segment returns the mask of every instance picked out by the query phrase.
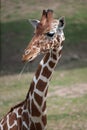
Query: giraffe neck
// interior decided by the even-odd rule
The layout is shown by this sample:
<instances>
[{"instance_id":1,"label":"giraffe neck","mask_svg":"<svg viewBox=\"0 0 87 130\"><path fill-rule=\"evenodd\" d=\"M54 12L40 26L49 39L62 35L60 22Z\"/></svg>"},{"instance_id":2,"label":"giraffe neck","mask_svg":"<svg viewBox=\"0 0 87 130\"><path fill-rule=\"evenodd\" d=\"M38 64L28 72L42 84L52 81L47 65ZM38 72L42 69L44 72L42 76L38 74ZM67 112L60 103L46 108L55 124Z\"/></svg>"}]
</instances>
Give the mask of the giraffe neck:
<instances>
[{"instance_id":1,"label":"giraffe neck","mask_svg":"<svg viewBox=\"0 0 87 130\"><path fill-rule=\"evenodd\" d=\"M50 79L52 75L52 73L57 63L61 56L61 49L62 49L61 45L57 48L59 49L54 49L47 53L41 61L35 75L31 84L30 87L29 91L27 95L26 100L12 108L8 113L1 121L0 126L0 130L22 129L37 130L46 130L47 121L46 114L46 100L48 88L48 84Z\"/></svg>"},{"instance_id":2,"label":"giraffe neck","mask_svg":"<svg viewBox=\"0 0 87 130\"><path fill-rule=\"evenodd\" d=\"M35 75L31 84L30 87L29 91L27 95L27 102L29 114L32 122L34 126L38 125L38 128L42 130L46 126L47 122L46 115L46 101L48 88L48 84L53 72L56 65L61 56L61 49L62 49L61 45L56 49L54 49L47 53L41 61L39 65ZM41 124L38 124L39 123Z\"/></svg>"}]
</instances>

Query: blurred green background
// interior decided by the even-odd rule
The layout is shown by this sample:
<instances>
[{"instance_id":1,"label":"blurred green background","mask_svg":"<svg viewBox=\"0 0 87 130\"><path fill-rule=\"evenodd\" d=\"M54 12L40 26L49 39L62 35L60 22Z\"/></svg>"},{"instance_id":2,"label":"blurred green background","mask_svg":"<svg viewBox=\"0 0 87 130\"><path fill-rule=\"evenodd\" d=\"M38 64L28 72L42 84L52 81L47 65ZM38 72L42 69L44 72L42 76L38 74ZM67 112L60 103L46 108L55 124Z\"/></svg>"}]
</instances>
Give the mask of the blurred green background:
<instances>
[{"instance_id":1,"label":"blurred green background","mask_svg":"<svg viewBox=\"0 0 87 130\"><path fill-rule=\"evenodd\" d=\"M24 65L21 61L22 53L23 55L24 50L33 36L33 31L34 31L32 27L28 21L28 19L40 19L43 9L54 9L54 18L58 18L65 15L66 25L64 31L66 39L64 45L62 57L58 65L55 70L53 77L51 81L49 91L47 103L48 107L48 130L86 130L87 128L87 90L87 0L36 0L38 1L32 0L1 0L1 7L0 11L1 15L1 21L0 25L1 27L0 58L0 118L8 111L11 106L16 104L24 99L29 87L29 83L30 83L33 76L40 60L42 56L38 57L34 62L30 63L26 66L22 75L19 75Z\"/></svg>"}]
</instances>

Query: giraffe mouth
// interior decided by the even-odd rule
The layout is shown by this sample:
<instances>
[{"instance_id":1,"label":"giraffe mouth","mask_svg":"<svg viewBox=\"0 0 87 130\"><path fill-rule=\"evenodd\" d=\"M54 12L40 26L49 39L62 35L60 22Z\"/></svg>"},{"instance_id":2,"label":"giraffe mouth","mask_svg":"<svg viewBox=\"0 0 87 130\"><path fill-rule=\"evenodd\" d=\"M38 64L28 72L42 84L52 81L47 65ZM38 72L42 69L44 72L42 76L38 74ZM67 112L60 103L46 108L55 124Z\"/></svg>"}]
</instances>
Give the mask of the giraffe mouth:
<instances>
[{"instance_id":1,"label":"giraffe mouth","mask_svg":"<svg viewBox=\"0 0 87 130\"><path fill-rule=\"evenodd\" d=\"M34 61L37 56L38 55L31 57L28 59L28 62L30 62Z\"/></svg>"},{"instance_id":2,"label":"giraffe mouth","mask_svg":"<svg viewBox=\"0 0 87 130\"><path fill-rule=\"evenodd\" d=\"M23 54L22 61L23 62L28 62L26 61L30 62L33 61L36 57L37 56L32 57L28 57L30 58L24 56Z\"/></svg>"},{"instance_id":3,"label":"giraffe mouth","mask_svg":"<svg viewBox=\"0 0 87 130\"><path fill-rule=\"evenodd\" d=\"M22 57L22 62L31 62L35 60L35 58L40 54L38 53L30 55L29 54L27 55L24 54Z\"/></svg>"}]
</instances>

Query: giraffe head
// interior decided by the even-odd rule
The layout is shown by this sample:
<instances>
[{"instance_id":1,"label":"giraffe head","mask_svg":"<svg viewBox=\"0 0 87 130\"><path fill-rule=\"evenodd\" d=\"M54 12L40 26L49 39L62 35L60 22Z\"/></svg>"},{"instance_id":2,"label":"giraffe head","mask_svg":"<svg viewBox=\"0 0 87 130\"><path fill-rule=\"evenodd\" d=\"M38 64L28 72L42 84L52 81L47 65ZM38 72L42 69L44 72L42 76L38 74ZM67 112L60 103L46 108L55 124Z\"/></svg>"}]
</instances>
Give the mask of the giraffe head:
<instances>
[{"instance_id":1,"label":"giraffe head","mask_svg":"<svg viewBox=\"0 0 87 130\"><path fill-rule=\"evenodd\" d=\"M42 16L40 21L38 20L29 20L30 22L33 26L35 28L34 35L32 39L25 50L25 51L22 58L23 61L31 61L37 57L40 53L46 53L52 49L54 48L58 48L59 44L61 44L61 42L65 40L64 33L63 34L63 29L65 24L64 17L62 17L58 19L54 19L53 16L53 11L51 10L43 10Z\"/></svg>"}]
</instances>

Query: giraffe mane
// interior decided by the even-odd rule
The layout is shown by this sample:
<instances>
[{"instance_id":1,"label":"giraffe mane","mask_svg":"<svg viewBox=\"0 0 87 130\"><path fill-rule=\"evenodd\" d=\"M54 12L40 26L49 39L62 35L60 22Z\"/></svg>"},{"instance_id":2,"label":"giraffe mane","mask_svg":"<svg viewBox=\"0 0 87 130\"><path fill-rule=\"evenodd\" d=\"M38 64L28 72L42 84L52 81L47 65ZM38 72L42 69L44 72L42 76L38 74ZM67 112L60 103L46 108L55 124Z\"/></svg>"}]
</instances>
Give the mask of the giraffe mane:
<instances>
[{"instance_id":1,"label":"giraffe mane","mask_svg":"<svg viewBox=\"0 0 87 130\"><path fill-rule=\"evenodd\" d=\"M26 98L25 100L21 102L10 108L10 110L7 114L13 111L14 109L19 107L23 105L26 101Z\"/></svg>"}]
</instances>

